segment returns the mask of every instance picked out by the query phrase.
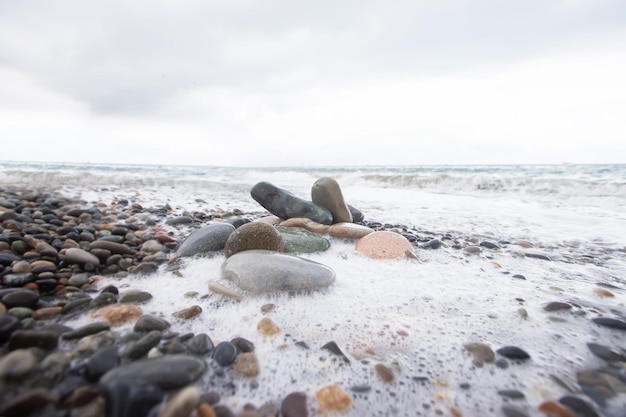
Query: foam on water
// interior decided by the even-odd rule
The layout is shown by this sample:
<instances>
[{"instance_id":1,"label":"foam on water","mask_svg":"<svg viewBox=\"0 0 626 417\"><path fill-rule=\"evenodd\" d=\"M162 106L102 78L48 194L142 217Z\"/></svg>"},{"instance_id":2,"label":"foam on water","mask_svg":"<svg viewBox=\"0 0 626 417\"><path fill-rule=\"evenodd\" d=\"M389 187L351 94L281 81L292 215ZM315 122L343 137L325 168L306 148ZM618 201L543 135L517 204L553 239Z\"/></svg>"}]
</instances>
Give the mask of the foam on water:
<instances>
[{"instance_id":1,"label":"foam on water","mask_svg":"<svg viewBox=\"0 0 626 417\"><path fill-rule=\"evenodd\" d=\"M354 406L345 416L381 415L450 415L452 407L466 416L499 415L504 400L495 392L500 389L518 389L526 394L526 399L514 402L528 409L529 416L539 415L535 408L545 399L557 399L566 392L552 376L576 387L575 371L601 366L601 361L588 351L587 341L624 348L621 332L596 326L589 319L598 315L626 314L625 204L623 168L610 181L598 174L595 186L613 187L621 193L608 196L605 189L580 199L575 192L592 175L580 168L565 174L529 170L526 174L535 181L560 181L566 188L544 193L533 191L534 185L515 191L511 177L520 174L512 168L489 174L456 168L411 172L412 179L423 175L435 180L423 188L405 180L381 181L366 176L390 174L384 170L335 169L227 169L190 181L191 171L178 172L172 167L132 173L127 170L108 177L97 169L77 184L69 179L80 174L41 170L28 176L24 166L8 174L4 166L2 182L46 182L69 195L107 203L123 197L149 208L169 204L175 212L238 208L247 212L264 212L248 193L251 186L258 181L270 181L307 199L312 184L321 174L337 176L348 202L365 213L366 219L409 226L419 231L495 241L527 239L555 258L552 262L518 256L519 247L472 256L451 248L417 251L422 261L373 261L355 254L353 242L333 239L330 251L305 256L334 268L338 282L326 290L306 295L249 295L241 302L231 301L208 291L208 282L218 280L223 256L186 260L181 278L162 269L154 275L109 280L121 288L146 289L154 298L143 306L145 312L162 316L175 324L178 332L207 333L215 342L241 336L254 342L261 367L256 387L249 379L227 376L203 379L202 385L218 390L224 400L238 412L247 401L259 406L268 401L279 401L292 391L306 391L311 413L316 413L315 391L334 382L354 396ZM517 345L531 354L531 361L500 369L491 364L477 369L463 344L480 340L496 349L505 345ZM261 306L272 302L277 308L267 314L283 331L273 338L260 336L255 326L263 316ZM171 313L196 304L204 308L200 318L177 322ZM543 305L554 300L576 303L575 313L543 312ZM476 175L507 178L502 188L482 189L467 184L485 182ZM396 378L392 384L382 382L373 369L379 362L393 370ZM320 347L333 340L350 358L350 365ZM601 298L594 290L598 282L615 285L614 298ZM588 254L601 262L581 264L558 261L577 254ZM351 386L371 386L368 393L350 392ZM623 396L616 399L615 410L626 406ZM520 306L528 310L528 320L518 315ZM85 316L71 325L80 325L89 319ZM199 294L192 299L184 296L191 291ZM512 278L516 273L526 276L526 280ZM406 175L397 169L389 175ZM440 181L446 174L455 180ZM310 349L296 345L302 340Z\"/></svg>"}]
</instances>

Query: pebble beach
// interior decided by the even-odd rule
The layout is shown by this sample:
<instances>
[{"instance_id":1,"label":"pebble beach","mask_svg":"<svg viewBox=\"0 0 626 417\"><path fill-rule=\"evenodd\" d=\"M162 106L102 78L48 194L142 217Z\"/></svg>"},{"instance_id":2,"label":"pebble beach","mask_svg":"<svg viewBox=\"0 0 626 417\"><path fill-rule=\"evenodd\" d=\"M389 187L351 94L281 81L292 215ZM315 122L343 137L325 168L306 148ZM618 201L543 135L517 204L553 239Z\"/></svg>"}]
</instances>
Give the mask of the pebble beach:
<instances>
[{"instance_id":1,"label":"pebble beach","mask_svg":"<svg viewBox=\"0 0 626 417\"><path fill-rule=\"evenodd\" d=\"M251 197L252 185L266 180L307 200L318 175L290 181L269 172L230 186L192 182L176 184L141 181L95 180L72 184L60 177L19 175L5 168L0 186L0 416L181 416L499 416L626 417L626 246L623 239L625 221L616 202L616 213L568 198L552 200L549 211L540 211L534 201L485 199L462 205L449 205L450 193L430 201L408 198L412 186L392 187L378 182L375 193L344 175L336 175L352 211L350 222L333 223L280 219ZM273 287L246 284L241 271L252 267L254 277L279 270L286 263L249 250L251 224L269 250L295 260L315 282L281 282ZM399 256L369 256L363 248L368 235L401 239ZM205 232L201 251L190 249L192 237ZM373 243L388 255L394 243ZM508 211L526 204L525 216ZM431 218L414 215L431 209ZM238 233L239 242L224 244ZM284 235L297 228L300 236Z\"/></svg>"}]
</instances>

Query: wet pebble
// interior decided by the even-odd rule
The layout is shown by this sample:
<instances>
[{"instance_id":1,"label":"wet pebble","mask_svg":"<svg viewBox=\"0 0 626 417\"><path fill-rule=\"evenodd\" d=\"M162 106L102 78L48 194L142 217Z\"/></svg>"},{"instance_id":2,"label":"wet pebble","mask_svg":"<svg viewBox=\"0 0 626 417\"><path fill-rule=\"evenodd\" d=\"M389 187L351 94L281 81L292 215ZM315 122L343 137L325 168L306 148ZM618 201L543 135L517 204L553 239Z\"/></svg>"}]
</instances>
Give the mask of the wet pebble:
<instances>
[{"instance_id":1,"label":"wet pebble","mask_svg":"<svg viewBox=\"0 0 626 417\"><path fill-rule=\"evenodd\" d=\"M280 409L280 411L283 417L308 417L307 398L306 393L302 392L292 392L285 397L282 402Z\"/></svg>"},{"instance_id":2,"label":"wet pebble","mask_svg":"<svg viewBox=\"0 0 626 417\"><path fill-rule=\"evenodd\" d=\"M199 334L195 335L185 343L190 353L202 356L214 349L214 345L212 340L208 335L204 333Z\"/></svg>"},{"instance_id":3,"label":"wet pebble","mask_svg":"<svg viewBox=\"0 0 626 417\"><path fill-rule=\"evenodd\" d=\"M522 349L516 346L505 346L496 350L497 353L509 359L516 360L525 360L530 359L530 355Z\"/></svg>"},{"instance_id":4,"label":"wet pebble","mask_svg":"<svg viewBox=\"0 0 626 417\"><path fill-rule=\"evenodd\" d=\"M236 358L239 353L235 345L227 341L219 343L215 348L212 353L212 357L216 363L223 367L229 366L233 364Z\"/></svg>"},{"instance_id":5,"label":"wet pebble","mask_svg":"<svg viewBox=\"0 0 626 417\"><path fill-rule=\"evenodd\" d=\"M394 380L394 375L391 369L386 366L383 364L376 364L375 367L376 374L385 382L388 383L392 383Z\"/></svg>"},{"instance_id":6,"label":"wet pebble","mask_svg":"<svg viewBox=\"0 0 626 417\"><path fill-rule=\"evenodd\" d=\"M202 309L199 305L195 305L190 307L177 311L173 313L172 314L173 317L185 320L188 320L194 318L198 316L202 313Z\"/></svg>"},{"instance_id":7,"label":"wet pebble","mask_svg":"<svg viewBox=\"0 0 626 417\"><path fill-rule=\"evenodd\" d=\"M10 352L0 359L0 380L7 380L20 378L32 371L35 367L37 363L37 358L29 349L18 349Z\"/></svg>"},{"instance_id":8,"label":"wet pebble","mask_svg":"<svg viewBox=\"0 0 626 417\"><path fill-rule=\"evenodd\" d=\"M163 331L171 327L170 323L164 319L157 317L153 315L142 315L136 322L134 326L134 332L149 332L154 330Z\"/></svg>"},{"instance_id":9,"label":"wet pebble","mask_svg":"<svg viewBox=\"0 0 626 417\"><path fill-rule=\"evenodd\" d=\"M260 370L259 362L256 356L253 352L245 352L247 353L242 353L237 356L234 367L236 373L248 377L254 377L258 375Z\"/></svg>"},{"instance_id":10,"label":"wet pebble","mask_svg":"<svg viewBox=\"0 0 626 417\"><path fill-rule=\"evenodd\" d=\"M608 327L613 329L622 330L626 330L626 322L622 320L617 319L608 317L597 317L592 319L592 322L601 326Z\"/></svg>"}]
</instances>

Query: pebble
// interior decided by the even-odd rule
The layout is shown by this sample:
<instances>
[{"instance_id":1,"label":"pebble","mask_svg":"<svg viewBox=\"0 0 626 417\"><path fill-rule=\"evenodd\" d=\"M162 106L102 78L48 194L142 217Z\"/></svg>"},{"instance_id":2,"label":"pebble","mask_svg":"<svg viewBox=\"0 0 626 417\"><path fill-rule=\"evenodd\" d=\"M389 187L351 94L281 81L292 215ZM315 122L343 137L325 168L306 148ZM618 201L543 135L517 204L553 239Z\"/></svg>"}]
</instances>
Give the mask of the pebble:
<instances>
[{"instance_id":1,"label":"pebble","mask_svg":"<svg viewBox=\"0 0 626 417\"><path fill-rule=\"evenodd\" d=\"M614 329L622 330L626 330L626 322L622 320L617 319L608 317L597 317L592 319L592 322L601 326L608 327Z\"/></svg>"},{"instance_id":2,"label":"pebble","mask_svg":"<svg viewBox=\"0 0 626 417\"><path fill-rule=\"evenodd\" d=\"M413 247L407 239L398 233L386 231L379 231L369 234L361 238L356 242L355 249L357 252L373 259L394 259L407 258L407 252L415 254Z\"/></svg>"},{"instance_id":3,"label":"pebble","mask_svg":"<svg viewBox=\"0 0 626 417\"><path fill-rule=\"evenodd\" d=\"M177 256L186 257L198 255L204 255L218 251L223 250L229 237L236 229L233 225L226 223L213 223L196 230L186 237L180 245L177 251Z\"/></svg>"},{"instance_id":4,"label":"pebble","mask_svg":"<svg viewBox=\"0 0 626 417\"><path fill-rule=\"evenodd\" d=\"M266 336L274 336L281 332L281 330L269 317L264 317L258 322L257 326L257 330L262 334Z\"/></svg>"},{"instance_id":5,"label":"pebble","mask_svg":"<svg viewBox=\"0 0 626 417\"><path fill-rule=\"evenodd\" d=\"M300 227L293 227L277 226L276 229L281 235L284 245L282 250L286 253L312 253L324 251L330 248L331 244L326 238Z\"/></svg>"},{"instance_id":6,"label":"pebble","mask_svg":"<svg viewBox=\"0 0 626 417\"><path fill-rule=\"evenodd\" d=\"M311 198L313 203L328 210L332 214L332 223L341 223L343 222L352 223L353 221L352 215L343 196L340 186L336 179L329 177L321 177L314 182L311 192Z\"/></svg>"},{"instance_id":7,"label":"pebble","mask_svg":"<svg viewBox=\"0 0 626 417\"><path fill-rule=\"evenodd\" d=\"M556 417L576 417L573 412L557 402L549 400L542 403L538 406L538 410L542 412L550 415Z\"/></svg>"},{"instance_id":8,"label":"pebble","mask_svg":"<svg viewBox=\"0 0 626 417\"><path fill-rule=\"evenodd\" d=\"M515 346L505 346L496 350L497 353L509 359L516 360L525 360L530 359L530 355L527 352L520 348Z\"/></svg>"},{"instance_id":9,"label":"pebble","mask_svg":"<svg viewBox=\"0 0 626 417\"><path fill-rule=\"evenodd\" d=\"M330 267L314 261L292 255L262 250L250 250L235 254L223 262L220 271L221 278L232 282L243 290L253 293L262 293L282 291L309 291L327 287L336 281L335 273Z\"/></svg>"},{"instance_id":10,"label":"pebble","mask_svg":"<svg viewBox=\"0 0 626 417\"><path fill-rule=\"evenodd\" d=\"M239 252L249 250L258 249L282 252L284 248L284 243L281 233L274 227L268 224L261 222L251 222L241 226L231 234L226 242L223 255L227 258Z\"/></svg>"},{"instance_id":11,"label":"pebble","mask_svg":"<svg viewBox=\"0 0 626 417\"><path fill-rule=\"evenodd\" d=\"M33 370L37 363L37 359L30 349L16 349L3 356L0 360L0 380L5 380L18 379L24 376Z\"/></svg>"},{"instance_id":12,"label":"pebble","mask_svg":"<svg viewBox=\"0 0 626 417\"><path fill-rule=\"evenodd\" d=\"M94 352L89 358L85 365L85 375L88 381L96 382L105 374L119 365L121 358L119 354L117 346L108 346L110 347L105 347Z\"/></svg>"},{"instance_id":13,"label":"pebble","mask_svg":"<svg viewBox=\"0 0 626 417\"><path fill-rule=\"evenodd\" d=\"M486 363L493 363L495 360L495 353L492 348L488 345L484 343L480 342L474 342L470 343L466 343L463 347L471 353L473 357L473 364L478 367L482 367Z\"/></svg>"},{"instance_id":14,"label":"pebble","mask_svg":"<svg viewBox=\"0 0 626 417\"><path fill-rule=\"evenodd\" d=\"M592 353L596 356L608 362L626 362L626 350L618 351L617 349L613 349L607 346L602 345L595 343L591 342L586 345Z\"/></svg>"},{"instance_id":15,"label":"pebble","mask_svg":"<svg viewBox=\"0 0 626 417\"><path fill-rule=\"evenodd\" d=\"M39 300L39 296L38 292L24 289L18 289L7 294L3 296L1 300L4 306L9 310L15 307L22 307L35 308Z\"/></svg>"},{"instance_id":16,"label":"pebble","mask_svg":"<svg viewBox=\"0 0 626 417\"><path fill-rule=\"evenodd\" d=\"M194 386L188 386L181 390L168 401L157 417L187 417L196 409L199 404L200 396L200 392L198 388Z\"/></svg>"},{"instance_id":17,"label":"pebble","mask_svg":"<svg viewBox=\"0 0 626 417\"><path fill-rule=\"evenodd\" d=\"M210 337L205 333L195 334L191 339L189 339L186 343L187 348L190 353L202 356L208 353L214 349L214 344Z\"/></svg>"},{"instance_id":18,"label":"pebble","mask_svg":"<svg viewBox=\"0 0 626 417\"><path fill-rule=\"evenodd\" d=\"M135 323L133 330L136 332L149 332L154 330L163 331L171 327L171 324L166 320L162 318L153 315L147 314L140 317Z\"/></svg>"},{"instance_id":19,"label":"pebble","mask_svg":"<svg viewBox=\"0 0 626 417\"><path fill-rule=\"evenodd\" d=\"M65 251L65 259L68 263L73 264L78 264L83 265L87 264L98 265L100 264L100 259L91 253L79 248L70 248Z\"/></svg>"},{"instance_id":20,"label":"pebble","mask_svg":"<svg viewBox=\"0 0 626 417\"><path fill-rule=\"evenodd\" d=\"M246 352L238 355L235 363L234 368L235 372L241 375L248 377L254 377L258 376L260 369L258 360L256 356L253 352Z\"/></svg>"},{"instance_id":21,"label":"pebble","mask_svg":"<svg viewBox=\"0 0 626 417\"><path fill-rule=\"evenodd\" d=\"M335 223L328 228L328 234L333 237L339 238L354 239L359 239L368 235L375 232L369 227L352 223Z\"/></svg>"},{"instance_id":22,"label":"pebble","mask_svg":"<svg viewBox=\"0 0 626 417\"><path fill-rule=\"evenodd\" d=\"M100 319L112 325L119 326L136 320L144 314L141 308L137 306L126 304L115 304L100 308L91 314L91 317L95 319Z\"/></svg>"},{"instance_id":23,"label":"pebble","mask_svg":"<svg viewBox=\"0 0 626 417\"><path fill-rule=\"evenodd\" d=\"M223 295L234 300L240 301L244 298L242 294L217 282L211 281L208 286L208 289L213 292L218 294Z\"/></svg>"},{"instance_id":24,"label":"pebble","mask_svg":"<svg viewBox=\"0 0 626 417\"><path fill-rule=\"evenodd\" d=\"M146 291L135 289L131 289L120 293L118 300L119 303L143 303L148 301L153 298L152 294Z\"/></svg>"},{"instance_id":25,"label":"pebble","mask_svg":"<svg viewBox=\"0 0 626 417\"><path fill-rule=\"evenodd\" d=\"M228 341L224 341L219 343L215 348L212 353L212 357L220 366L224 367L232 365L239 354L238 350L235 345Z\"/></svg>"},{"instance_id":26,"label":"pebble","mask_svg":"<svg viewBox=\"0 0 626 417\"><path fill-rule=\"evenodd\" d=\"M555 302L550 302L543 306L544 311L548 311L551 312L555 311L568 310L572 308L572 305L568 303L553 301Z\"/></svg>"},{"instance_id":27,"label":"pebble","mask_svg":"<svg viewBox=\"0 0 626 417\"><path fill-rule=\"evenodd\" d=\"M34 347L46 350L53 350L57 348L58 344L58 334L52 331L36 330L16 330L11 335L8 342L8 349L11 350L21 349Z\"/></svg>"},{"instance_id":28,"label":"pebble","mask_svg":"<svg viewBox=\"0 0 626 417\"><path fill-rule=\"evenodd\" d=\"M197 305L193 305L193 306L177 311L173 313L172 314L173 317L185 320L188 320L194 318L198 316L202 313L202 309L201 307Z\"/></svg>"},{"instance_id":29,"label":"pebble","mask_svg":"<svg viewBox=\"0 0 626 417\"><path fill-rule=\"evenodd\" d=\"M384 382L388 383L392 383L394 380L394 375L391 369L386 366L382 364L379 364L375 365L375 370L377 374Z\"/></svg>"},{"instance_id":30,"label":"pebble","mask_svg":"<svg viewBox=\"0 0 626 417\"><path fill-rule=\"evenodd\" d=\"M152 330L146 334L137 341L133 343L127 348L125 352L125 356L132 359L138 359L144 356L154 347L158 345L161 340L161 332L157 330Z\"/></svg>"},{"instance_id":31,"label":"pebble","mask_svg":"<svg viewBox=\"0 0 626 417\"><path fill-rule=\"evenodd\" d=\"M338 385L334 384L319 389L316 393L316 399L318 404L319 410L321 414L327 414L335 412L340 413L344 412L351 406L353 401L351 396Z\"/></svg>"},{"instance_id":32,"label":"pebble","mask_svg":"<svg viewBox=\"0 0 626 417\"><path fill-rule=\"evenodd\" d=\"M280 412L283 417L308 417L307 398L306 393L302 392L292 392L286 396L283 400L280 408Z\"/></svg>"},{"instance_id":33,"label":"pebble","mask_svg":"<svg viewBox=\"0 0 626 417\"><path fill-rule=\"evenodd\" d=\"M149 359L141 359L115 368L108 372L101 378L101 382L104 386L117 384L122 381L128 384L138 385L152 385L164 390L177 389L183 388L201 377L207 370L207 365L205 361L199 358L192 356L180 354L176 355L165 355L161 357Z\"/></svg>"}]
</instances>

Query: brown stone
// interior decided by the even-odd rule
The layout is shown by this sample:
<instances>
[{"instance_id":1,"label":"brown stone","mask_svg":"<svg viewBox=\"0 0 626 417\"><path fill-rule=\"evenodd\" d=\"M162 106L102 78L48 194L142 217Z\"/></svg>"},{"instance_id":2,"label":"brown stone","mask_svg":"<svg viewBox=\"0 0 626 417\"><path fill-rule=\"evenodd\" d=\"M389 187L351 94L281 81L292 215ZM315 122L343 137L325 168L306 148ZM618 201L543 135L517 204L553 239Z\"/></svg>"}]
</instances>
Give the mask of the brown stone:
<instances>
[{"instance_id":1,"label":"brown stone","mask_svg":"<svg viewBox=\"0 0 626 417\"><path fill-rule=\"evenodd\" d=\"M262 334L268 336L273 336L277 334L281 331L279 327L268 317L265 317L259 321L257 325L257 330Z\"/></svg>"},{"instance_id":2,"label":"brown stone","mask_svg":"<svg viewBox=\"0 0 626 417\"><path fill-rule=\"evenodd\" d=\"M495 360L495 353L492 348L488 345L484 343L480 342L473 342L471 343L467 343L463 346L473 355L473 364L478 367L482 367L486 363L493 363Z\"/></svg>"},{"instance_id":3,"label":"brown stone","mask_svg":"<svg viewBox=\"0 0 626 417\"><path fill-rule=\"evenodd\" d=\"M174 312L172 315L174 317L186 320L196 317L202 312L202 308L197 305L195 305L188 308Z\"/></svg>"},{"instance_id":4,"label":"brown stone","mask_svg":"<svg viewBox=\"0 0 626 417\"><path fill-rule=\"evenodd\" d=\"M216 413L211 405L206 403L202 403L197 407L196 411L199 417L217 417Z\"/></svg>"},{"instance_id":5,"label":"brown stone","mask_svg":"<svg viewBox=\"0 0 626 417\"><path fill-rule=\"evenodd\" d=\"M339 386L335 384L320 388L316 393L316 399L318 403L320 413L323 414L333 413L335 412L340 413L346 411L352 403L352 397Z\"/></svg>"},{"instance_id":6,"label":"brown stone","mask_svg":"<svg viewBox=\"0 0 626 417\"><path fill-rule=\"evenodd\" d=\"M377 374L384 382L389 383L393 382L394 378L394 375L391 369L386 366L382 364L378 364L375 366L375 370Z\"/></svg>"},{"instance_id":7,"label":"brown stone","mask_svg":"<svg viewBox=\"0 0 626 417\"><path fill-rule=\"evenodd\" d=\"M112 325L122 325L136 320L143 315L142 309L138 306L126 304L114 304L99 309L92 313L91 318L100 319Z\"/></svg>"},{"instance_id":8,"label":"brown stone","mask_svg":"<svg viewBox=\"0 0 626 417\"><path fill-rule=\"evenodd\" d=\"M253 352L246 352L238 355L235 363L234 368L235 372L241 375L248 377L254 377L258 375L260 369L258 360L256 356Z\"/></svg>"},{"instance_id":9,"label":"brown stone","mask_svg":"<svg viewBox=\"0 0 626 417\"><path fill-rule=\"evenodd\" d=\"M284 247L283 238L276 228L268 224L261 222L251 222L241 226L231 233L226 242L224 249L224 255L228 258L236 253L248 250L261 249L282 252Z\"/></svg>"},{"instance_id":10,"label":"brown stone","mask_svg":"<svg viewBox=\"0 0 626 417\"><path fill-rule=\"evenodd\" d=\"M34 311L31 317L35 320L44 320L53 318L59 315L61 312L63 308L61 307L48 307L46 308L42 308Z\"/></svg>"},{"instance_id":11,"label":"brown stone","mask_svg":"<svg viewBox=\"0 0 626 417\"><path fill-rule=\"evenodd\" d=\"M353 220L352 215L343 196L339 183L333 177L321 177L312 185L311 195L313 203L330 211L333 217L333 223L337 223L346 222L351 223Z\"/></svg>"},{"instance_id":12,"label":"brown stone","mask_svg":"<svg viewBox=\"0 0 626 417\"><path fill-rule=\"evenodd\" d=\"M414 254L414 250L410 242L404 237L398 233L386 231L379 231L368 234L357 241L355 247L356 251L370 258L377 259L397 259L407 257L407 253Z\"/></svg>"}]
</instances>

